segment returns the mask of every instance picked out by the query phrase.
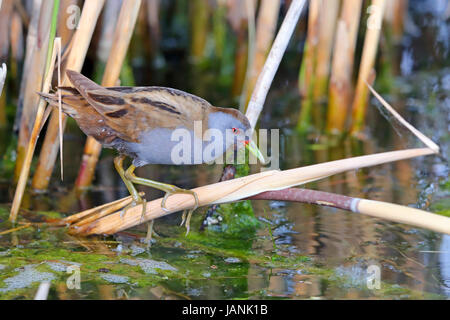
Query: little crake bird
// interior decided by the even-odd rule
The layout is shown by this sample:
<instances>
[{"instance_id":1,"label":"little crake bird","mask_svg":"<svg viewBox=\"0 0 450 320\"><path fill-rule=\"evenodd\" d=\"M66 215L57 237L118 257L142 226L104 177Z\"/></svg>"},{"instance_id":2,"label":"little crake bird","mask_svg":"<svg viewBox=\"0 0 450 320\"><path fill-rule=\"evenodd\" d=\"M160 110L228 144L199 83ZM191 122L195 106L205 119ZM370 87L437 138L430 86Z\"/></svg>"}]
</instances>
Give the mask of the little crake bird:
<instances>
[{"instance_id":1,"label":"little crake bird","mask_svg":"<svg viewBox=\"0 0 450 320\"><path fill-rule=\"evenodd\" d=\"M195 199L195 207L189 210L186 221L186 227L189 232L189 222L192 212L198 207L198 197L193 191L182 189L172 185L137 177L134 173L135 168L148 164L190 164L208 162L221 155L230 147L240 148L245 146L263 162L263 158L256 146L245 134L251 128L248 119L236 109L215 107L203 99L176 89L161 87L112 87L106 88L99 85L77 72L68 70L67 75L74 87L64 87L58 88L66 93L62 95L62 111L74 119L85 134L94 138L105 147L116 149L120 155L114 159L115 167L133 198L133 206L141 202L145 213L145 202L139 195L133 184L146 185L166 192L161 204L164 210L166 200L171 194L180 193L192 194ZM175 130L183 130L188 133L192 140L187 145L192 147L200 143L202 151L209 147L219 151L211 153L211 157L198 159L192 152L188 160L182 163L174 157L173 149L177 143L172 137ZM202 133L198 134L194 127L198 123L204 129L214 129L224 137L231 131L237 139L214 139L207 141ZM58 107L58 95L38 93L54 107ZM133 159L133 163L126 171L123 167L123 160L127 156Z\"/></svg>"}]
</instances>

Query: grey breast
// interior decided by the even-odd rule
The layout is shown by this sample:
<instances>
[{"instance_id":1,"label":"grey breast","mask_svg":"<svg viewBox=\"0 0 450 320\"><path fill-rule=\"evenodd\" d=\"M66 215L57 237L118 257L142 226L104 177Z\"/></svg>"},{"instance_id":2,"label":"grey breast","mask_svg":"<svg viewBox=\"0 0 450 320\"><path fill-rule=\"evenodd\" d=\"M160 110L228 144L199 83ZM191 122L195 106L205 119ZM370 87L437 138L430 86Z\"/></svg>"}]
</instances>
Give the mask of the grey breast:
<instances>
[{"instance_id":1,"label":"grey breast","mask_svg":"<svg viewBox=\"0 0 450 320\"><path fill-rule=\"evenodd\" d=\"M212 133L211 138L205 141L194 135L194 132L181 127L176 129L160 128L153 129L143 132L140 136L140 142L128 142L121 139L117 139L105 147L113 148L126 155L134 159L133 164L137 167L149 164L190 165L213 162L219 156L223 155L227 148L226 142L221 139L222 134L216 134Z\"/></svg>"}]
</instances>

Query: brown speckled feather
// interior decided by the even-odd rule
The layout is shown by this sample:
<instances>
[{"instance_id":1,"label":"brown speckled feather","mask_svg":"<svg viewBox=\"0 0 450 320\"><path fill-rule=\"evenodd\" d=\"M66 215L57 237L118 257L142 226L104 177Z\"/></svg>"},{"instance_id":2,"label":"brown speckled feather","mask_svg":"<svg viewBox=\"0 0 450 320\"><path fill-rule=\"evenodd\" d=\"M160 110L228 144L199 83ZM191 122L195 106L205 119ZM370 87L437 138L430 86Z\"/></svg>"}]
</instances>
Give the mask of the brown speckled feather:
<instances>
[{"instance_id":1,"label":"brown speckled feather","mask_svg":"<svg viewBox=\"0 0 450 320\"><path fill-rule=\"evenodd\" d=\"M127 141L138 141L140 132L154 128L166 128L173 129L178 127L193 128L194 121L208 121L204 117L208 113L204 110L212 107L207 101L195 96L175 89L159 87L121 87L105 88L98 85L89 79L79 73L72 71L67 71L68 77L77 90L98 113L104 118L106 125L116 131L121 133L121 138Z\"/></svg>"}]
</instances>

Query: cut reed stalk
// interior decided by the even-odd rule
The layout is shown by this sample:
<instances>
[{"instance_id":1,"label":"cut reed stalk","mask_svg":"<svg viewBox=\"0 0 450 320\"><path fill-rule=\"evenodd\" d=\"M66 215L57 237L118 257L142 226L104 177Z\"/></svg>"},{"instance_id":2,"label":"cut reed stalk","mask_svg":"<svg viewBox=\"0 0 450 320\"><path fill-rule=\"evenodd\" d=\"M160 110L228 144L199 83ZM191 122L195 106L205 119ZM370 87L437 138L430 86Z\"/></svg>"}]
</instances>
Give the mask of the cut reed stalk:
<instances>
[{"instance_id":1,"label":"cut reed stalk","mask_svg":"<svg viewBox=\"0 0 450 320\"><path fill-rule=\"evenodd\" d=\"M318 101L326 96L327 89L330 70L330 65L333 45L335 36L336 24L340 4L340 0L335 0L333 1L327 1L324 3L319 15L319 25L320 23L318 42L316 51L317 55L313 93L313 100Z\"/></svg>"},{"instance_id":2,"label":"cut reed stalk","mask_svg":"<svg viewBox=\"0 0 450 320\"><path fill-rule=\"evenodd\" d=\"M317 48L320 24L319 26L319 14L321 10L322 0L311 0L309 3L308 17L307 36L303 58L299 73L299 89L300 93L303 97L302 106L301 108L297 125L297 129L301 132L306 132L310 125L311 120L312 98L312 88L314 87L317 52Z\"/></svg>"},{"instance_id":3,"label":"cut reed stalk","mask_svg":"<svg viewBox=\"0 0 450 320\"><path fill-rule=\"evenodd\" d=\"M36 115L36 107L39 103L39 96L35 93L41 90L46 70L46 63L48 63L49 39L52 16L53 1L43 1L41 7L33 7L33 16L27 38L26 58L21 87L21 93L18 104L18 112L21 114L17 150L17 155L14 174L14 182L17 182L21 173L27 149Z\"/></svg>"},{"instance_id":4,"label":"cut reed stalk","mask_svg":"<svg viewBox=\"0 0 450 320\"><path fill-rule=\"evenodd\" d=\"M329 99L327 117L327 131L336 134L343 132L346 124L349 106L350 106L352 90L352 77L356 43L362 4L362 0L344 0L337 26L336 37L333 53L333 57L329 91Z\"/></svg>"},{"instance_id":5,"label":"cut reed stalk","mask_svg":"<svg viewBox=\"0 0 450 320\"><path fill-rule=\"evenodd\" d=\"M263 107L267 94L290 39L300 16L302 10L306 2L305 0L293 0L280 28L261 72L258 77L255 87L248 105L246 115L253 129L255 128L258 119Z\"/></svg>"},{"instance_id":6,"label":"cut reed stalk","mask_svg":"<svg viewBox=\"0 0 450 320\"><path fill-rule=\"evenodd\" d=\"M114 86L119 78L120 73L126 54L133 33L141 3L141 0L124 1L120 12L115 31L112 45L101 84L104 86ZM82 189L91 185L94 175L97 162L102 148L101 144L91 137L88 137L85 146L82 160L77 179L75 184L77 189Z\"/></svg>"},{"instance_id":7,"label":"cut reed stalk","mask_svg":"<svg viewBox=\"0 0 450 320\"><path fill-rule=\"evenodd\" d=\"M260 6L256 27L255 50L250 68L250 72L248 76L248 82L246 86L246 101L245 105L247 105L252 93L259 75L260 74L266 60L267 55L274 38L277 25L280 6L280 0L262 0Z\"/></svg>"},{"instance_id":8,"label":"cut reed stalk","mask_svg":"<svg viewBox=\"0 0 450 320\"><path fill-rule=\"evenodd\" d=\"M97 20L105 0L98 0L96 1L88 1L84 3L82 13L78 25L79 29L75 32L72 44L71 50L68 55L66 65L66 69L81 71L82 66L88 49ZM36 171L32 183L32 187L37 190L45 190L48 186L57 156L59 146L58 137L60 120L58 112L52 111L52 114L41 151ZM62 85L65 86L71 85L64 71L63 76ZM64 114L61 119L63 131L67 120Z\"/></svg>"},{"instance_id":9,"label":"cut reed stalk","mask_svg":"<svg viewBox=\"0 0 450 320\"><path fill-rule=\"evenodd\" d=\"M376 57L378 46L381 29L382 19L386 1L384 0L372 0L371 4L368 8L368 12L370 15L367 21L367 27L362 54L355 94L352 106L352 120L351 133L356 135L362 131L364 127L368 94L368 90L366 83L370 82L371 74L374 74L373 69Z\"/></svg>"},{"instance_id":10,"label":"cut reed stalk","mask_svg":"<svg viewBox=\"0 0 450 320\"><path fill-rule=\"evenodd\" d=\"M192 190L197 194L200 206L231 202L240 200L268 191L280 190L318 180L342 172L420 156L434 154L435 152L428 148L419 148L388 152L339 160L298 168L282 171L268 171L218 183L196 188ZM161 206L162 198L151 201L146 204L146 212L142 215L142 204L128 209L123 217L120 211L81 226L74 227L69 231L76 234L111 234L166 215L178 211L194 207L195 202L192 196L184 194L175 194L167 199L166 204L167 210L163 210Z\"/></svg>"}]
</instances>

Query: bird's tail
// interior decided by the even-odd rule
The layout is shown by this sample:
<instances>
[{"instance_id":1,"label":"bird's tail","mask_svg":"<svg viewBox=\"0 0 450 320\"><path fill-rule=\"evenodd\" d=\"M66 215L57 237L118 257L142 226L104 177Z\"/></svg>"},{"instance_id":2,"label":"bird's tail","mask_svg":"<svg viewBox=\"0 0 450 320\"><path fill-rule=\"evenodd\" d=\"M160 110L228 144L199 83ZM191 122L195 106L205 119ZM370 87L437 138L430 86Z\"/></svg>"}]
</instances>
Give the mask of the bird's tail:
<instances>
[{"instance_id":1,"label":"bird's tail","mask_svg":"<svg viewBox=\"0 0 450 320\"><path fill-rule=\"evenodd\" d=\"M61 94L62 106L62 112L73 118L77 118L79 114L78 109L86 104L87 104L86 100L81 96L75 88L67 87L59 87L60 90L68 92L69 94ZM46 101L48 102L51 107L59 108L58 94L54 93L50 94L49 93L37 92L38 95Z\"/></svg>"}]
</instances>

